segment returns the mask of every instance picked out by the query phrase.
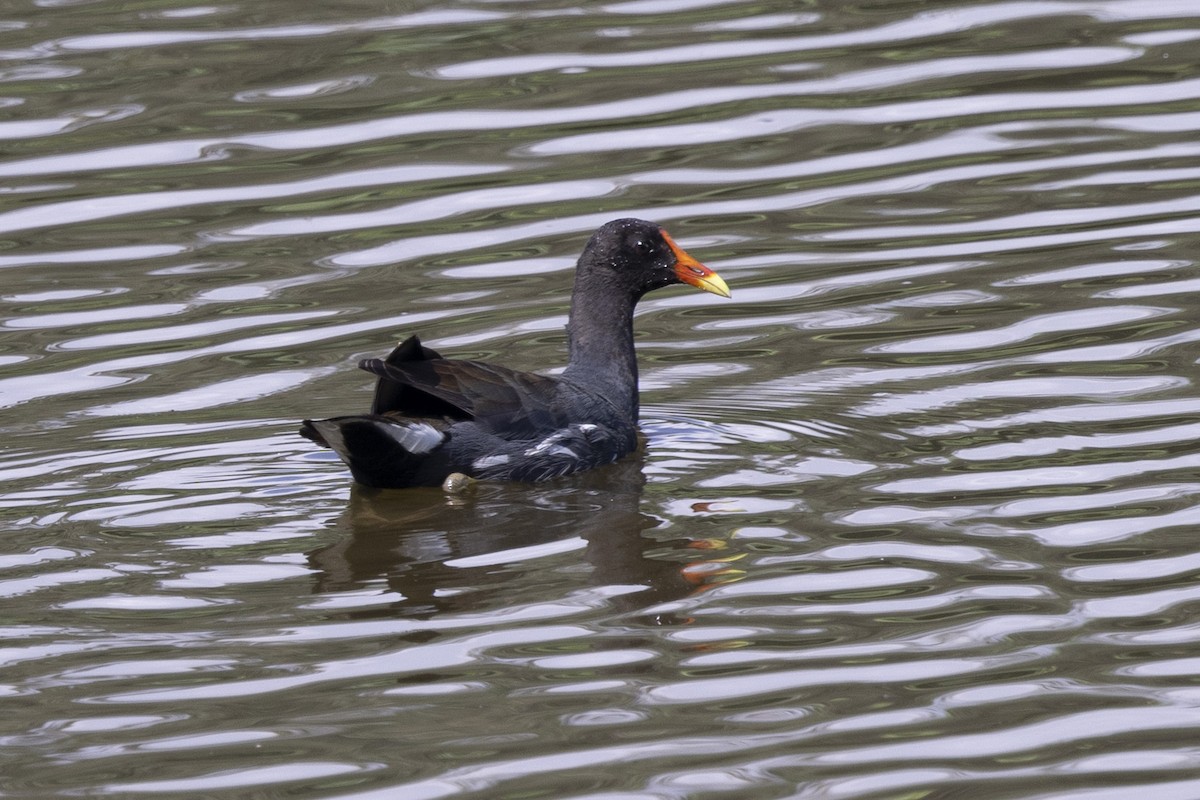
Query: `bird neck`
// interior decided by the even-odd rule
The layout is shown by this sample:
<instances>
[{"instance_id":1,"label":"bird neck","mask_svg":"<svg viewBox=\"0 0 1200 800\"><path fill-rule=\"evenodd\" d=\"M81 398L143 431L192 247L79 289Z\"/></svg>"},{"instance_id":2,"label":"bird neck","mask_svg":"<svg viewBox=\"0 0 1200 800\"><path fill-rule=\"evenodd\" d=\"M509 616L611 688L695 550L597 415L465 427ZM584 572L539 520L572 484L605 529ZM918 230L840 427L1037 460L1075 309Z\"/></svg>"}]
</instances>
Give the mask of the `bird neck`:
<instances>
[{"instance_id":1,"label":"bird neck","mask_svg":"<svg viewBox=\"0 0 1200 800\"><path fill-rule=\"evenodd\" d=\"M569 363L563 377L602 396L623 414L636 418L638 411L638 370L633 334L633 313L637 300L624 288L605 284L577 273L568 324Z\"/></svg>"}]
</instances>

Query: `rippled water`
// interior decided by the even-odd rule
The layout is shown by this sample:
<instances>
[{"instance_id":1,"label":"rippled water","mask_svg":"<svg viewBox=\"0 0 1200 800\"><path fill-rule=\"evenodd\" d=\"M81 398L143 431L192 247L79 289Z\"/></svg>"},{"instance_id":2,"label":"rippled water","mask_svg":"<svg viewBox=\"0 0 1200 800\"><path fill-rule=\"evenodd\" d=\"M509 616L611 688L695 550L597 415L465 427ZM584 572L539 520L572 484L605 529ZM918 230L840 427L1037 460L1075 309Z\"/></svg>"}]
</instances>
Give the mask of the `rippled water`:
<instances>
[{"instance_id":1,"label":"rippled water","mask_svg":"<svg viewBox=\"0 0 1200 800\"><path fill-rule=\"evenodd\" d=\"M1200 8L1191 0L813 3L643 0L577 6L552 2L182 4L20 0L2 8L0 57L0 598L0 792L9 797L404 798L1063 798L1200 798L1200 455L1198 215L1200 211ZM651 217L731 283L732 301L677 289L648 297L638 316L645 454L598 472L539 486L483 485L473 494L353 491L340 462L295 435L298 419L366 408L372 381L354 365L414 331L444 351L532 368L561 364L571 266L588 233L607 218Z\"/></svg>"}]
</instances>

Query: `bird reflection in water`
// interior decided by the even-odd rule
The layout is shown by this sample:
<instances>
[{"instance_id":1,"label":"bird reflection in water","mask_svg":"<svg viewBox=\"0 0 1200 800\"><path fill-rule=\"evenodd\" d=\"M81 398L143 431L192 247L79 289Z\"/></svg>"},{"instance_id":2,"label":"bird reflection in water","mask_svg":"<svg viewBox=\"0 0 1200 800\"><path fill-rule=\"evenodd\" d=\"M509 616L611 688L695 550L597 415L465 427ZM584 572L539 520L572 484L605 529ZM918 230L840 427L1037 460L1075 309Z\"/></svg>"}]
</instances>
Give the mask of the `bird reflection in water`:
<instances>
[{"instance_id":1,"label":"bird reflection in water","mask_svg":"<svg viewBox=\"0 0 1200 800\"><path fill-rule=\"evenodd\" d=\"M386 607L375 606L347 612L353 618L401 615L422 618L442 613L484 611L525 602L540 602L588 587L624 586L606 599L617 612L634 612L696 592L701 582L685 559L671 557L689 545L647 534L667 523L640 510L645 482L641 451L615 464L567 479L539 484L478 483L459 496L436 489L374 490L355 487L346 511L334 522L333 543L309 554L309 564L318 571L316 593L356 592L382 582L400 598ZM546 545L545 552L506 559L503 552ZM552 545L581 539L582 544L564 556ZM550 583L562 583L561 592L553 592Z\"/></svg>"}]
</instances>

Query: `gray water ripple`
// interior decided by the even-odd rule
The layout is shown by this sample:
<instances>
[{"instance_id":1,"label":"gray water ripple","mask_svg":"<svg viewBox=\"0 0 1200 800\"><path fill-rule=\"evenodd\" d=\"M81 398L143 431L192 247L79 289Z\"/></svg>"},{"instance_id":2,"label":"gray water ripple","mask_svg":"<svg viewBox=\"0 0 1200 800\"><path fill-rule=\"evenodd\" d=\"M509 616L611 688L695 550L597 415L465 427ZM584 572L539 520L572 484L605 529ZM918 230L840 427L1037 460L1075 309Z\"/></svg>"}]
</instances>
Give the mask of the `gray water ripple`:
<instances>
[{"instance_id":1,"label":"gray water ripple","mask_svg":"<svg viewBox=\"0 0 1200 800\"><path fill-rule=\"evenodd\" d=\"M284 345L293 346L346 335L352 332L373 331L445 317L450 313L434 311L361 322L346 323L280 333L266 333L208 346L172 352L110 359L54 373L0 379L0 405L17 405L41 398L91 391L128 384L145 377L111 373L129 373L211 355L274 349ZM307 373L315 378L318 371Z\"/></svg>"},{"instance_id":2,"label":"gray water ripple","mask_svg":"<svg viewBox=\"0 0 1200 800\"><path fill-rule=\"evenodd\" d=\"M864 416L895 416L943 409L976 402L982 399L1023 398L1075 399L1082 398L1096 398L1126 400L1188 386L1190 382L1181 377L1168 376L1147 378L1128 376L1072 376L1048 378L1031 377L964 383L957 386L882 395L878 398L856 407L853 413Z\"/></svg>"},{"instance_id":3,"label":"gray water ripple","mask_svg":"<svg viewBox=\"0 0 1200 800\"><path fill-rule=\"evenodd\" d=\"M1198 456L1184 455L1169 458L1155 459L1142 459L1126 462L1080 466L1049 466L952 475L900 479L880 484L874 488L882 493L918 495L936 493L969 493L1021 487L1062 486L1108 482L1119 478L1163 472L1186 471L1194 468L1200 461Z\"/></svg>"},{"instance_id":4,"label":"gray water ripple","mask_svg":"<svg viewBox=\"0 0 1200 800\"><path fill-rule=\"evenodd\" d=\"M105 695L92 701L109 704L177 702L252 696L295 689L326 681L340 681L350 678L418 672L464 666L477 660L478 652L494 646L550 642L576 638L587 633L583 627L565 625L524 626L518 630L502 630L442 641L435 644L413 646L376 656L315 664L306 672L285 677L252 679L182 688L158 688Z\"/></svg>"},{"instance_id":5,"label":"gray water ripple","mask_svg":"<svg viewBox=\"0 0 1200 800\"><path fill-rule=\"evenodd\" d=\"M77 52L110 51L193 43L247 40L252 41L266 41L277 38L298 38L321 37L363 31L378 31L433 26L458 25L472 25L504 19L508 16L502 12L467 9L436 9L406 15L368 18L361 20L325 24L303 23L288 25L235 29L231 28L197 31L131 31L72 36L40 43L32 49L44 57L55 57Z\"/></svg>"},{"instance_id":6,"label":"gray water ripple","mask_svg":"<svg viewBox=\"0 0 1200 800\"><path fill-rule=\"evenodd\" d=\"M397 136L462 131L502 130L630 118L651 110L656 116L731 102L813 93L811 83L802 81L754 87L711 87L658 94L650 97L535 111L430 112L328 126L304 131L268 131L213 140L196 139L132 145L72 155L39 157L0 163L0 176L17 177L124 167L187 163L224 157L219 149L231 146L259 147L271 150L309 149L316 140L324 147L343 146ZM1134 96L1125 87L994 97L976 102L979 108L1005 107L1008 112L1050 108L1107 107L1129 105ZM960 99L916 101L905 106L892 103L887 114L888 122L972 115L974 103ZM1196 80L1154 86L1153 98L1138 94L1136 103L1153 102L1159 104L1194 97ZM825 120L825 124L854 124L856 113L859 124L876 124L881 120L877 109L863 109ZM690 141L682 129L675 128L657 132L655 136L681 143ZM731 123L744 134L752 129L757 136L769 132L749 126L744 120ZM1130 53L1105 51L1104 58L1128 58ZM588 142L582 149L595 153L601 142ZM637 131L639 144L647 141L645 131ZM605 142L611 145L614 134L605 134ZM828 88L829 92L845 90L841 86Z\"/></svg>"},{"instance_id":7,"label":"gray water ripple","mask_svg":"<svg viewBox=\"0 0 1200 800\"><path fill-rule=\"evenodd\" d=\"M940 424L926 424L908 428L906 432L921 438L941 437L981 430L993 430L1007 428L1019 428L1038 424L1077 422L1084 423L1099 423L1107 421L1144 419L1152 417L1189 415L1200 411L1200 401L1185 397L1172 399L1152 400L1128 400L1107 402L1103 404L1072 404L1025 411L1003 416L988 418L983 417Z\"/></svg>"},{"instance_id":8,"label":"gray water ripple","mask_svg":"<svg viewBox=\"0 0 1200 800\"><path fill-rule=\"evenodd\" d=\"M680 202L658 210L634 209L629 212L665 221L701 214L736 214L751 210L794 210L851 197L869 197L918 192L938 184L969 180L976 181L1035 169L1075 167L1110 162L1110 153L1063 156L1036 162L998 163L925 171L917 182L907 175L854 183L835 191L827 188L777 193L772 196L698 203ZM464 233L451 240L440 237L411 237L364 251L343 253L329 258L330 264L358 268L452 253L464 249L502 249L522 240L590 230L603 222L603 215L590 215L560 222L515 226L502 237L498 231ZM929 227L940 233L956 230L976 232L1021 230L1021 239L1007 242L991 240L916 250L895 247L873 257L879 259L908 259L918 254L927 259L940 253L955 254L998 251L1035 246L1046 241L1063 242L1095 237L1093 231L1045 235L1036 230L1037 215L1025 215L1011 219ZM1195 210L1191 197L1114 209L1109 215L1114 224L1132 217L1172 215ZM379 212L380 218L401 219L413 214L418 220L427 216L422 207L434 208L439 219L455 211L458 206L453 197L429 203L391 207ZM1153 222L1111 230L1109 235L1124 236L1187 230L1191 216L1177 221ZM845 234L807 234L801 240L817 242L847 238L893 238L907 231L891 227L874 230L858 228ZM248 235L295 232L307 222L299 220L293 223L275 223L234 233ZM319 222L320 229L339 230L360 225L354 215ZM985 152L997 146L985 138L967 140L961 152ZM679 173L653 173L653 183L678 181ZM1165 153L1147 154L1147 158L1185 154L1176 146L1170 146ZM739 182L747 176L728 172L721 180ZM1096 221L1083 210L1078 211L1080 220ZM709 171L688 181L714 178ZM1189 156L1197 153L1195 146L1183 146ZM914 228L907 234L918 237L925 230ZM650 178L631 176L633 182L644 182ZM779 171L772 167L773 177L783 177ZM472 205L470 197L463 199L463 205ZM836 258L836 254L817 257Z\"/></svg>"},{"instance_id":9,"label":"gray water ripple","mask_svg":"<svg viewBox=\"0 0 1200 800\"><path fill-rule=\"evenodd\" d=\"M6 792L33 797L131 794L458 797L864 797L910 794L1045 797L1195 794L1196 567L1195 272L1195 3L1126 0L751 7L725 0L636 0L587 6L422 3L393 14L337 2L279 15L227 5L130 8L51 1L12 9L4 29L0 214L0 391L5 407L0 465L0 593L7 594L0 739ZM372 383L354 364L413 332L451 354L537 368L561 363L571 267L587 232L627 214L654 219L730 281L732 301L677 289L647 297L636 318L646 446L634 462L537 487L478 485L471 493L350 491L344 466L294 433L298 419L366 408Z\"/></svg>"},{"instance_id":10,"label":"gray water ripple","mask_svg":"<svg viewBox=\"0 0 1200 800\"><path fill-rule=\"evenodd\" d=\"M954 658L911 660L900 663L889 662L890 669L877 665L840 665L824 669L794 669L771 672L756 671L752 675L694 679L686 682L664 684L651 689L645 694L644 701L653 705L704 702L710 703L808 689L823 686L861 683L914 682L929 681L1024 663L1041 658L1036 653L1029 652L977 658Z\"/></svg>"},{"instance_id":11,"label":"gray water ripple","mask_svg":"<svg viewBox=\"0 0 1200 800\"><path fill-rule=\"evenodd\" d=\"M855 240L925 238L936 232L946 238L965 233L973 235L1021 231L1035 233L1051 225L1056 228L1084 225L1092 226L1103 223L1116 225L1140 218L1181 217L1191 221L1200 211L1200 197L1190 195L1176 199L1116 206L1100 211L1093 208L1059 208L1051 212L1032 212L984 221L974 220L969 223L941 223L919 226L892 226L881 228L859 228L851 234ZM843 238L840 234L829 234L824 237L833 241Z\"/></svg>"},{"instance_id":12,"label":"gray water ripple","mask_svg":"<svg viewBox=\"0 0 1200 800\"><path fill-rule=\"evenodd\" d=\"M1098 21L1113 21L1130 18L1142 20L1147 18L1146 9L1128 0L1090 4L1087 8L1063 2L1019 2L991 3L971 8L959 8L950 13L939 10L926 11L910 18L870 28L834 34L807 35L778 39L758 38L754 40L754 55L851 48L956 34L1001 23L1067 14L1089 16ZM448 80L513 75L554 70L596 69L682 62L693 64L745 56L745 43L707 42L703 45L629 54L586 55L579 53L557 53L484 59L442 67L434 73ZM1175 0L1155 7L1152 16L1159 18L1190 18L1194 11L1184 0ZM801 18L801 23L810 23L816 20Z\"/></svg>"},{"instance_id":13,"label":"gray water ripple","mask_svg":"<svg viewBox=\"0 0 1200 800\"><path fill-rule=\"evenodd\" d=\"M1008 459L1021 459L1033 456L1045 456L1091 449L1118 449L1184 442L1200 439L1200 424L1168 425L1157 429L1144 429L1133 433L1069 434L1059 436L1032 438L1017 442L984 445L959 449L954 452L954 457L968 461L1000 461Z\"/></svg>"},{"instance_id":14,"label":"gray water ripple","mask_svg":"<svg viewBox=\"0 0 1200 800\"><path fill-rule=\"evenodd\" d=\"M1108 306L1101 308L1076 309L1041 315L1034 315L1002 328L939 335L879 345L870 349L883 353L952 353L962 351L983 350L1023 343L1038 337L1072 331L1087 330L1156 318L1177 313L1178 309L1146 306ZM1056 353L1056 359L1062 358Z\"/></svg>"},{"instance_id":15,"label":"gray water ripple","mask_svg":"<svg viewBox=\"0 0 1200 800\"><path fill-rule=\"evenodd\" d=\"M663 140L692 145L731 142L747 138L800 132L819 127L896 125L930 120L1011 116L1012 111L1029 113L1030 121L1024 124L1054 124L1056 119L1040 120L1034 112L1049 112L1064 109L1097 109L1113 110L1153 103L1156 109L1164 103L1185 103L1196 94L1196 81L1186 81L1181 84L1166 84L1142 87L1136 92L1130 87L1106 87L1014 94L1001 94L978 98L926 99L892 103L883 111L873 106L828 109L776 110L700 123L683 123L625 132L577 135L540 143L529 150L532 155L553 155L635 149ZM761 99L813 93L816 88L805 81L774 85L757 93ZM1151 129L1153 123L1144 117L1106 119L1114 128ZM1181 127L1194 118L1194 111L1176 118L1175 124ZM1089 139L1102 139L1106 133L1102 129L1089 133ZM672 102L663 111L678 110ZM825 90L832 94L839 89L830 86ZM997 109L1005 109L1005 115L997 114Z\"/></svg>"},{"instance_id":16,"label":"gray water ripple","mask_svg":"<svg viewBox=\"0 0 1200 800\"><path fill-rule=\"evenodd\" d=\"M265 185L248 185L233 187L133 194L110 198L102 207L90 199L53 203L0 214L0 233L34 229L45 226L87 222L154 211L161 211L231 202L285 198L314 193L422 181L446 180L457 177L480 175L503 171L504 167L497 165L477 165L428 164L419 166L401 166L390 169L382 168L322 176L317 178Z\"/></svg>"},{"instance_id":17,"label":"gray water ripple","mask_svg":"<svg viewBox=\"0 0 1200 800\"><path fill-rule=\"evenodd\" d=\"M36 266L85 264L108 261L115 262L136 261L159 258L165 258L183 255L189 251L189 246L174 244L155 244L81 249L65 251L27 253L20 255L8 255L0 256L0 269Z\"/></svg>"}]
</instances>

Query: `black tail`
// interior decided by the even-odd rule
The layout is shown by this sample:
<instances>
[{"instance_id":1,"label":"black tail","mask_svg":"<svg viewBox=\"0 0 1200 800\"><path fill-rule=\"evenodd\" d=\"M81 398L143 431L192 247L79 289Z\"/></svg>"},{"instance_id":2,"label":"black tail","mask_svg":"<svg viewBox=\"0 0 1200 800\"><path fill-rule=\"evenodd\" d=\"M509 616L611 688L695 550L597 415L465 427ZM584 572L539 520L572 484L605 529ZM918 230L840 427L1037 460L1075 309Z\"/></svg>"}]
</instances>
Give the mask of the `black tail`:
<instances>
[{"instance_id":1,"label":"black tail","mask_svg":"<svg viewBox=\"0 0 1200 800\"><path fill-rule=\"evenodd\" d=\"M305 420L299 432L303 436L334 451L350 469L355 480L363 485L382 488L391 488L422 485L438 485L446 475L448 458L443 448L447 435L427 422L398 422L385 417L363 415L338 417L324 420Z\"/></svg>"}]
</instances>

